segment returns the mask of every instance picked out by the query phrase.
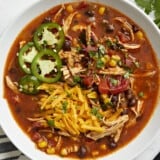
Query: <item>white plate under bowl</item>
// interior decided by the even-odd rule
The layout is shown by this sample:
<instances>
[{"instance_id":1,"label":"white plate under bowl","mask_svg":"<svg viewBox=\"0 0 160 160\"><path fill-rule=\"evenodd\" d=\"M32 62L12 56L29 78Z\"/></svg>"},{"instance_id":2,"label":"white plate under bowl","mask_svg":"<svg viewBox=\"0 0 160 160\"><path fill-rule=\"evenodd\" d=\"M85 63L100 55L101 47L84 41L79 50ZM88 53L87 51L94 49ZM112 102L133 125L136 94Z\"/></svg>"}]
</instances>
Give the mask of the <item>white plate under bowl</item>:
<instances>
[{"instance_id":1,"label":"white plate under bowl","mask_svg":"<svg viewBox=\"0 0 160 160\"><path fill-rule=\"evenodd\" d=\"M9 25L2 37L0 39L0 65L1 63L0 72L1 75L0 80L0 123L5 132L10 139L16 147L32 160L51 160L55 159L57 160L63 158L56 156L49 156L35 148L34 144L29 138L20 128L15 121L11 113L6 101L3 97L4 93L3 88L3 83L4 77L2 76L4 72L4 68L8 53L11 46L18 34L29 22L42 13L56 5L65 2L70 2L73 0L41 0L26 10L20 15L15 19L13 23ZM146 126L140 134L133 140L129 144L115 152L105 157L100 158L98 159L105 160L133 160L136 156L141 154L144 149L150 145L156 135L160 133L160 126L158 125L160 121L160 103L158 102L155 110L150 120ZM140 10L129 2L129 0L92 0L92 1L106 4L116 9L125 14L138 24L139 26L143 28L154 50L157 54L157 58L160 59L160 45L159 43L160 39L160 35L158 29L152 21Z\"/></svg>"}]
</instances>

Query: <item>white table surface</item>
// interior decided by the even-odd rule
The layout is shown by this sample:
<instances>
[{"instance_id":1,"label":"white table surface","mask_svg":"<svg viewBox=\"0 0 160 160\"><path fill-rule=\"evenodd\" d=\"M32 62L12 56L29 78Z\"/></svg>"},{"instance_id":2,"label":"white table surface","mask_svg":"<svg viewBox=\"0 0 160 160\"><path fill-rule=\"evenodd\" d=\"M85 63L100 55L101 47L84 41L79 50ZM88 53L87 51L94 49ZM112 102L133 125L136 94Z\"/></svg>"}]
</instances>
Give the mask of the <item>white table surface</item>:
<instances>
[{"instance_id":1,"label":"white table surface","mask_svg":"<svg viewBox=\"0 0 160 160\"><path fill-rule=\"evenodd\" d=\"M10 21L14 20L14 18L24 10L33 4L38 2L40 0L0 0L0 37L1 35L7 26L10 22ZM150 146L146 149L145 149L143 153L136 158L135 160L153 160L156 155L160 152L160 135L157 135ZM0 160L2 160L8 157L10 157L13 155L11 154L15 154L19 156L19 157L15 159L20 160L27 160L29 159L22 155L21 154L19 151L14 151L15 153L11 153L9 152L4 155L1 155L0 153ZM4 134L0 127L0 135L4 135ZM132 3L134 3L134 0L127 0L130 1ZM15 160L14 158L10 158L9 160ZM152 18L152 16L148 16L151 18ZM6 136L5 139L7 139ZM1 146L1 142L0 144Z\"/></svg>"}]
</instances>

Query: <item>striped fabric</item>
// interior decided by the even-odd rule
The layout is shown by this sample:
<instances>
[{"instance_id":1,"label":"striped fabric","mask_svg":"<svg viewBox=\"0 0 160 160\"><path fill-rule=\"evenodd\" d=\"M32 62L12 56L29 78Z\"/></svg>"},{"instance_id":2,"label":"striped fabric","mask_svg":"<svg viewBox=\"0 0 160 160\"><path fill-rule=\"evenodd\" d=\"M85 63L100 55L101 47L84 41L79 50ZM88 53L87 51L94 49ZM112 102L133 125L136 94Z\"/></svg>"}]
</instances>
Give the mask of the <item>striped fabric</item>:
<instances>
[{"instance_id":1,"label":"striped fabric","mask_svg":"<svg viewBox=\"0 0 160 160\"><path fill-rule=\"evenodd\" d=\"M0 129L0 160L30 160L26 157L19 151L17 149L10 141L1 128Z\"/></svg>"},{"instance_id":2,"label":"striped fabric","mask_svg":"<svg viewBox=\"0 0 160 160\"><path fill-rule=\"evenodd\" d=\"M33 4L39 1L40 0L33 0L35 1L29 0L13 0L15 1L9 0L0 0L0 37L2 33L12 19L21 12ZM0 126L0 160L29 160L28 158L19 151L17 149L10 141L4 133ZM155 156L160 150L159 151L160 145L160 135L154 142L152 146L148 149L139 157L134 160L160 160L160 154L154 159ZM129 2L134 3L134 0L128 0ZM5 19L4 16L1 15L5 15Z\"/></svg>"}]
</instances>

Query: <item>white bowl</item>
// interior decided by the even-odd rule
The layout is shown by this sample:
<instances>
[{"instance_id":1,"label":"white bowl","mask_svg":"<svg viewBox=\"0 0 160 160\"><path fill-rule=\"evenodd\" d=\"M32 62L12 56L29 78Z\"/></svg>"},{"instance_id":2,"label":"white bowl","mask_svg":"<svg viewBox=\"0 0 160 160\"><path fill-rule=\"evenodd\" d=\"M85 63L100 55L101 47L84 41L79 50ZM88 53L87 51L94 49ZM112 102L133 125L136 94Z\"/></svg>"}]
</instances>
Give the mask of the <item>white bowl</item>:
<instances>
[{"instance_id":1,"label":"white bowl","mask_svg":"<svg viewBox=\"0 0 160 160\"><path fill-rule=\"evenodd\" d=\"M34 160L45 160L62 159L57 156L49 156L35 148L34 144L29 138L20 128L15 121L11 113L6 101L3 97L3 83L4 79L1 75L0 82L0 123L5 132L10 139L17 148L22 151L25 155ZM13 23L9 25L2 37L0 39L0 56L1 54L0 63L1 65L0 70L0 74L3 76L5 63L7 58L7 55L12 44L18 34L22 29L27 24L33 19L42 13L56 5L62 3L62 0L41 0L41 1L32 6L23 12L19 17L15 19ZM160 133L160 128L158 124L160 119L160 102L158 102L153 114L151 118L141 133L135 138L129 144L115 152L107 156L99 159L112 160L131 160L142 153L143 150L150 145L156 135ZM160 37L160 33L154 23L139 9L130 3L129 0L91 0L93 1L103 3L113 7L114 8L125 14L138 24L139 26L143 28L149 40L153 47L158 59L160 58L160 47L159 43ZM63 0L63 2L71 2L71 0Z\"/></svg>"}]
</instances>

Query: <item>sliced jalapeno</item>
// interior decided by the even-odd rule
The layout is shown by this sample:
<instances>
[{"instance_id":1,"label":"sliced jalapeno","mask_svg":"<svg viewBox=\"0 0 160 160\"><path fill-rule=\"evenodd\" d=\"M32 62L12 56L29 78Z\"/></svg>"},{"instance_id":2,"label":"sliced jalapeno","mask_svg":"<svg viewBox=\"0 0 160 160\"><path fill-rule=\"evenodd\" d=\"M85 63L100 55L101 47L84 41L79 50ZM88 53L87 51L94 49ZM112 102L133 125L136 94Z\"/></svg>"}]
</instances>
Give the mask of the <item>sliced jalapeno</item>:
<instances>
[{"instance_id":1,"label":"sliced jalapeno","mask_svg":"<svg viewBox=\"0 0 160 160\"><path fill-rule=\"evenodd\" d=\"M21 68L25 73L29 74L31 73L30 66L32 62L33 59L37 53L37 51L35 47L33 42L29 42L25 44L20 50L18 56L18 61Z\"/></svg>"},{"instance_id":2,"label":"sliced jalapeno","mask_svg":"<svg viewBox=\"0 0 160 160\"><path fill-rule=\"evenodd\" d=\"M38 50L41 50L46 48L51 49L52 49L58 52L62 47L64 42L64 33L62 28L59 24L52 22L48 23L45 23L43 24L35 31L33 39L34 39L34 42Z\"/></svg>"},{"instance_id":3,"label":"sliced jalapeno","mask_svg":"<svg viewBox=\"0 0 160 160\"><path fill-rule=\"evenodd\" d=\"M38 89L37 89L40 84L40 82L35 76L31 75L26 75L20 79L19 84L19 90L24 93L29 94L34 94L38 93Z\"/></svg>"},{"instance_id":4,"label":"sliced jalapeno","mask_svg":"<svg viewBox=\"0 0 160 160\"><path fill-rule=\"evenodd\" d=\"M58 54L52 50L46 49L45 50L41 50L36 56L33 61L31 65L31 70L33 75L39 79L40 81L48 83L52 83L58 81L61 77L61 71L62 63L60 58Z\"/></svg>"}]
</instances>

